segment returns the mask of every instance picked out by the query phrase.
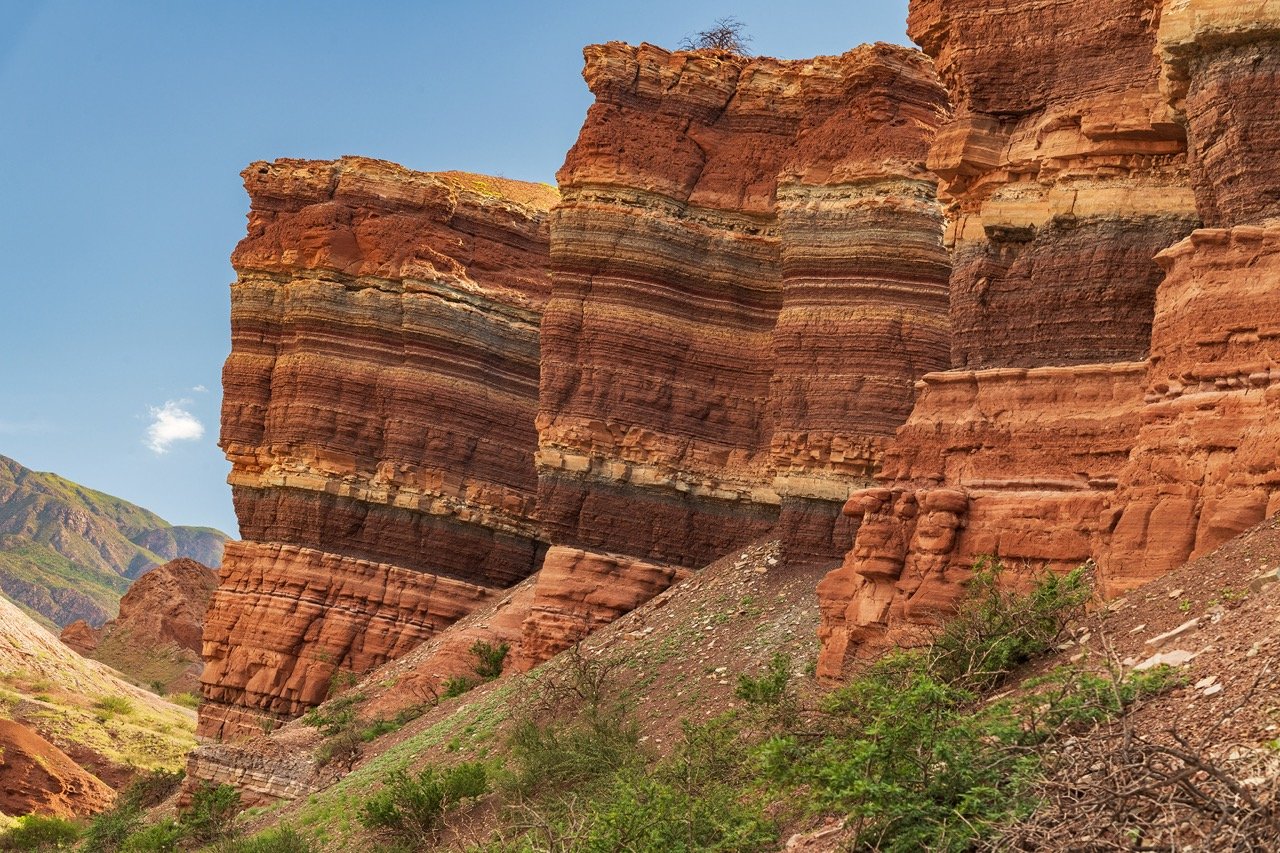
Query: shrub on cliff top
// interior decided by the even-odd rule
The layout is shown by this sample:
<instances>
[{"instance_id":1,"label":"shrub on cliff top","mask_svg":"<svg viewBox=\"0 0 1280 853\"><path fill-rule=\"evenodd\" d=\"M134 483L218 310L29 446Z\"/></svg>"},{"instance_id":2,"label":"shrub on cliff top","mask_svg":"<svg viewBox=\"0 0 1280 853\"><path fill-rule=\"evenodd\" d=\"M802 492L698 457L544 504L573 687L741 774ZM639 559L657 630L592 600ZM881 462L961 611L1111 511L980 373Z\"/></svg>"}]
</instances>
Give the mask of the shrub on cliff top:
<instances>
[{"instance_id":1,"label":"shrub on cliff top","mask_svg":"<svg viewBox=\"0 0 1280 853\"><path fill-rule=\"evenodd\" d=\"M743 56L748 56L747 47L753 39L745 33L746 25L733 16L718 18L711 28L699 32L694 35L685 37L679 45L679 50L693 50L712 49L725 51Z\"/></svg>"}]
</instances>

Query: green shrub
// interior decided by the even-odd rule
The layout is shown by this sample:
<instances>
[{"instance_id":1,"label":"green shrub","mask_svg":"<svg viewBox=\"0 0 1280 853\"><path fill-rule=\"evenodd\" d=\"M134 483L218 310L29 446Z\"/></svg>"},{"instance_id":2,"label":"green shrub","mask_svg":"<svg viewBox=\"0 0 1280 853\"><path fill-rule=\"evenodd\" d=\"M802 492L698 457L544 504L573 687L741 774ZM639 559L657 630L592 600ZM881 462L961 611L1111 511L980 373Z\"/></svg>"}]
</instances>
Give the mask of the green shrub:
<instances>
[{"instance_id":1,"label":"green shrub","mask_svg":"<svg viewBox=\"0 0 1280 853\"><path fill-rule=\"evenodd\" d=\"M929 669L941 680L975 690L989 689L997 684L1014 668L1051 648L1071 621L1081 616L1085 604L1092 595L1091 564L1086 564L1062 576L1045 572L1033 578L1033 588L1028 592L1019 592L1003 583L1004 566L998 561L983 558L976 566L964 600L931 645Z\"/></svg>"},{"instance_id":2,"label":"green shrub","mask_svg":"<svg viewBox=\"0 0 1280 853\"><path fill-rule=\"evenodd\" d=\"M360 811L359 819L365 827L383 832L394 840L422 845L432 841L441 827L446 812L466 799L480 796L488 791L487 770L480 762L466 762L442 771L429 767L414 777L400 770L392 774L384 788L368 800Z\"/></svg>"},{"instance_id":3,"label":"green shrub","mask_svg":"<svg viewBox=\"0 0 1280 853\"><path fill-rule=\"evenodd\" d=\"M83 836L80 849L84 853L116 853L126 839L141 828L143 819L143 808L137 801L123 794L112 809L94 816L87 827Z\"/></svg>"},{"instance_id":4,"label":"green shrub","mask_svg":"<svg viewBox=\"0 0 1280 853\"><path fill-rule=\"evenodd\" d=\"M446 699L453 698L462 695L477 686L477 682L464 676L455 676L447 679L442 686L441 693L441 698Z\"/></svg>"},{"instance_id":5,"label":"green shrub","mask_svg":"<svg viewBox=\"0 0 1280 853\"><path fill-rule=\"evenodd\" d=\"M470 652L476 659L476 663L473 668L474 672L486 682L497 678L501 675L505 660L510 650L509 644L503 642L495 646L485 641L477 640L470 648Z\"/></svg>"},{"instance_id":6,"label":"green shrub","mask_svg":"<svg viewBox=\"0 0 1280 853\"><path fill-rule=\"evenodd\" d=\"M62 818L32 814L16 818L16 823L9 829L0 835L0 850L42 851L70 850L81 835L79 828L74 822Z\"/></svg>"},{"instance_id":7,"label":"green shrub","mask_svg":"<svg viewBox=\"0 0 1280 853\"><path fill-rule=\"evenodd\" d=\"M193 793L190 807L181 815L180 823L191 837L201 842L213 842L228 838L233 834L235 821L240 809L240 794L233 786L223 784L215 786L206 783L197 788Z\"/></svg>"},{"instance_id":8,"label":"green shrub","mask_svg":"<svg viewBox=\"0 0 1280 853\"><path fill-rule=\"evenodd\" d=\"M187 831L183 826L171 819L166 818L131 834L120 847L121 853L171 853L180 849L179 845L187 836Z\"/></svg>"},{"instance_id":9,"label":"green shrub","mask_svg":"<svg viewBox=\"0 0 1280 853\"><path fill-rule=\"evenodd\" d=\"M746 674L740 675L735 693L736 696L752 704L773 705L779 704L786 697L786 690L791 677L791 658L784 653L777 653L772 658L765 673L758 677L752 677Z\"/></svg>"},{"instance_id":10,"label":"green shrub","mask_svg":"<svg viewBox=\"0 0 1280 853\"><path fill-rule=\"evenodd\" d=\"M170 702L193 710L198 709L202 701L200 696L191 692L183 692L181 693L172 694L167 697Z\"/></svg>"},{"instance_id":11,"label":"green shrub","mask_svg":"<svg viewBox=\"0 0 1280 853\"><path fill-rule=\"evenodd\" d=\"M106 714L112 714L127 715L133 712L134 706L132 702L127 697L116 695L105 695L96 700L93 706L97 710Z\"/></svg>"},{"instance_id":12,"label":"green shrub","mask_svg":"<svg viewBox=\"0 0 1280 853\"><path fill-rule=\"evenodd\" d=\"M357 720L357 705L366 698L363 693L353 693L329 700L323 704L311 709L301 717L302 724L317 727L324 736L333 736L354 726Z\"/></svg>"},{"instance_id":13,"label":"green shrub","mask_svg":"<svg viewBox=\"0 0 1280 853\"><path fill-rule=\"evenodd\" d=\"M224 842L212 848L213 853L312 853L314 846L298 832L287 826L281 826L263 832L250 838Z\"/></svg>"},{"instance_id":14,"label":"green shrub","mask_svg":"<svg viewBox=\"0 0 1280 853\"><path fill-rule=\"evenodd\" d=\"M184 770L173 770L157 769L140 775L130 782L121 795L121 800L135 802L144 809L156 806L177 792L185 776Z\"/></svg>"}]
</instances>

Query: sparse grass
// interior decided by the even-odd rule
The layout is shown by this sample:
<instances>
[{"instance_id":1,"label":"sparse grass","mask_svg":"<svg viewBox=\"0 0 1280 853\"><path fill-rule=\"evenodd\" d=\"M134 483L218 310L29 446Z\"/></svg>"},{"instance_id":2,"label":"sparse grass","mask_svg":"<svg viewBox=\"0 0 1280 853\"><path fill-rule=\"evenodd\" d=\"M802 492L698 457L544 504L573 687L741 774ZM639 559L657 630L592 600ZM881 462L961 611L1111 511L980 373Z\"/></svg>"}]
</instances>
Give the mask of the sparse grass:
<instances>
[{"instance_id":1,"label":"sparse grass","mask_svg":"<svg viewBox=\"0 0 1280 853\"><path fill-rule=\"evenodd\" d=\"M104 714L126 716L132 714L135 709L133 702L126 697L115 695L100 696L94 703L93 707Z\"/></svg>"}]
</instances>

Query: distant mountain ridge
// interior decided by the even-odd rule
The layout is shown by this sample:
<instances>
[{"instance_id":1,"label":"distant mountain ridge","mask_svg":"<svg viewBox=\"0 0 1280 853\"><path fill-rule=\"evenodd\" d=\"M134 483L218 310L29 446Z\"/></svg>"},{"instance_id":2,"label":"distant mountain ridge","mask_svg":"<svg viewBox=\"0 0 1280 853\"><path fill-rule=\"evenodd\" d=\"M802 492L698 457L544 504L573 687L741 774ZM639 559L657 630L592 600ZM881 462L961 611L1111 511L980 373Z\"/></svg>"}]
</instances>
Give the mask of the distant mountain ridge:
<instances>
[{"instance_id":1,"label":"distant mountain ridge","mask_svg":"<svg viewBox=\"0 0 1280 853\"><path fill-rule=\"evenodd\" d=\"M153 512L116 497L92 490L52 473L35 472L0 454L0 590L39 619L60 628L80 618L97 627L116 614L119 600L133 580L153 567L183 556L215 568L221 564L223 544L229 537L217 529L171 525Z\"/></svg>"}]
</instances>

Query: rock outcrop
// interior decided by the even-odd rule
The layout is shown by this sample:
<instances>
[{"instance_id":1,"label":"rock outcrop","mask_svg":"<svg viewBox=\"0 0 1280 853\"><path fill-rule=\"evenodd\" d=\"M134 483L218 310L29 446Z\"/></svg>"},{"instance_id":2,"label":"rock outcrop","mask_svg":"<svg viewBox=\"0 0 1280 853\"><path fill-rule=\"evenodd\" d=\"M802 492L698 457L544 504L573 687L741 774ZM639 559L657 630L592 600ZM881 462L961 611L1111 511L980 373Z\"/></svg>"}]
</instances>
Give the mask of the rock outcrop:
<instances>
[{"instance_id":1,"label":"rock outcrop","mask_svg":"<svg viewBox=\"0 0 1280 853\"><path fill-rule=\"evenodd\" d=\"M216 571L193 560L177 559L151 570L136 581L121 600L119 615L96 631L83 622L75 622L62 631L62 641L85 656L101 661L124 673L139 683L161 688L167 693L197 691L203 666L201 655L205 616L218 581Z\"/></svg>"},{"instance_id":2,"label":"rock outcrop","mask_svg":"<svg viewBox=\"0 0 1280 853\"><path fill-rule=\"evenodd\" d=\"M955 0L917 0L911 4L909 32L932 57L951 95L956 115L936 136L928 161L950 205L952 371L926 377L915 409L886 459L879 486L851 498L845 511L863 525L845 563L820 585L824 645L819 674L835 678L851 655L898 643L951 607L980 554L1003 559L1013 574L1068 567L1101 556L1115 521L1110 507L1145 418L1143 388L1162 271L1152 257L1198 225L1185 132L1166 103L1161 61L1156 49L1160 4L1151 0L1111 0L1094 4L962 2Z\"/></svg>"},{"instance_id":3,"label":"rock outcrop","mask_svg":"<svg viewBox=\"0 0 1280 853\"><path fill-rule=\"evenodd\" d=\"M1280 509L1280 247L1280 177L1275 168L1280 149L1280 119L1275 110L1275 93L1280 90L1280 4L1185 1L1167 3L1159 27L1170 104L1187 124L1196 202L1207 226L1157 256L1166 274L1158 296L1141 431L1109 512L1115 532L1101 562L1109 591L1122 592L1214 548Z\"/></svg>"},{"instance_id":4,"label":"rock outcrop","mask_svg":"<svg viewBox=\"0 0 1280 853\"><path fill-rule=\"evenodd\" d=\"M98 813L110 807L116 796L115 792L102 781L82 768L59 748L28 727L8 719L0 719L0 811L7 815L38 814L68 818Z\"/></svg>"},{"instance_id":5,"label":"rock outcrop","mask_svg":"<svg viewBox=\"0 0 1280 853\"><path fill-rule=\"evenodd\" d=\"M938 133L928 165L942 179L944 195L952 201L949 237L954 267L951 278L952 368L1026 367L1136 360L1147 354L1159 270L1150 258L1197 225L1183 128L1170 117L1161 92L1156 36L1160 7L1158 0L1105 0L1087 5L1040 0L1016 4L985 0L915 0L910 5L909 34L933 58L956 108L953 120Z\"/></svg>"},{"instance_id":6,"label":"rock outcrop","mask_svg":"<svg viewBox=\"0 0 1280 853\"><path fill-rule=\"evenodd\" d=\"M323 699L334 674L366 669L411 647L538 567L542 551L534 521L538 323L549 290L546 212L557 196L550 187L460 173L420 173L360 157L332 162L281 161L253 164L243 174L251 200L248 234L232 256L239 277L232 287L232 351L225 366L221 445L234 466L230 476L243 542L230 546L205 629L201 734L225 737L257 730L263 717L294 715Z\"/></svg>"},{"instance_id":7,"label":"rock outcrop","mask_svg":"<svg viewBox=\"0 0 1280 853\"><path fill-rule=\"evenodd\" d=\"M945 113L944 96L923 56L881 44L809 61L754 59L711 51L672 53L650 45L609 44L586 48L584 76L596 100L558 178L564 199L554 212L551 236L553 287L542 324L542 373L538 428L539 518L550 547L522 644L521 665L530 666L579 637L587 625L612 618L678 578L780 525L790 559L835 561L853 532L838 510L851 490L867 482L891 433L909 412L918 376L947 362L946 261L933 179L922 168L929 141Z\"/></svg>"}]
</instances>

